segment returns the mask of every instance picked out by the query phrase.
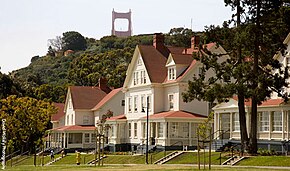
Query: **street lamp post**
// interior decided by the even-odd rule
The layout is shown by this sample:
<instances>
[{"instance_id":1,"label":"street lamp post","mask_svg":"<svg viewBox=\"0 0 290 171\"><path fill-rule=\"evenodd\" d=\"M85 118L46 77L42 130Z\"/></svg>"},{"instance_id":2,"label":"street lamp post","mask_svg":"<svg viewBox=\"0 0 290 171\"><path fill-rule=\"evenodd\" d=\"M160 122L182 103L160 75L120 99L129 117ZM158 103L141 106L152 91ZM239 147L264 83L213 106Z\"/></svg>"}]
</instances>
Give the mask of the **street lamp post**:
<instances>
[{"instance_id":1,"label":"street lamp post","mask_svg":"<svg viewBox=\"0 0 290 171\"><path fill-rule=\"evenodd\" d=\"M146 128L147 132L146 137L146 164L148 164L148 150L149 136L149 97L148 95L146 101L147 99L147 105L146 120L146 124L147 122Z\"/></svg>"}]
</instances>

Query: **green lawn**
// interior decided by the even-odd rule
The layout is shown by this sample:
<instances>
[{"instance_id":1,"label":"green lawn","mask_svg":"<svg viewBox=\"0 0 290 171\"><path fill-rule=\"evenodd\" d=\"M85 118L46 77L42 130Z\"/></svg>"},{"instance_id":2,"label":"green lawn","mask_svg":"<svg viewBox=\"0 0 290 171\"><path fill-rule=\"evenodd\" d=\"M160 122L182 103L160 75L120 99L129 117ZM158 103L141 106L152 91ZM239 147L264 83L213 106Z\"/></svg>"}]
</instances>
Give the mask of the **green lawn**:
<instances>
[{"instance_id":1,"label":"green lawn","mask_svg":"<svg viewBox=\"0 0 290 171\"><path fill-rule=\"evenodd\" d=\"M174 159L167 162L166 164L198 164L198 157L196 152L186 152L178 156ZM214 153L211 153L211 163L214 165L219 165L220 163L220 153L216 152L212 152ZM208 152L205 153L205 157L204 158L204 153L201 152L200 155L200 161L203 165L204 162L204 160L207 165L209 161L208 153L209 154ZM224 154L223 154L221 159L221 163L228 159L230 157Z\"/></svg>"},{"instance_id":2,"label":"green lawn","mask_svg":"<svg viewBox=\"0 0 290 171\"><path fill-rule=\"evenodd\" d=\"M198 170L196 165L192 166L186 165L147 165L141 164L143 165L112 165L100 167L89 166L85 166L81 165L82 166L70 165L65 165L43 166L36 166L38 167L30 166L19 166L11 168L8 167L6 170L21 171L49 171L53 170L58 171L88 171L99 170L110 171L114 170L121 171L129 171L127 170L134 171L136 170L141 171L154 171L156 170L177 171ZM223 171L247 171L251 170L256 171L254 170L261 171L271 171L274 169L272 168L265 168L243 167L220 167L214 166L213 165L212 170ZM279 171L288 170L286 169L279 169Z\"/></svg>"},{"instance_id":3,"label":"green lawn","mask_svg":"<svg viewBox=\"0 0 290 171\"><path fill-rule=\"evenodd\" d=\"M244 160L237 164L237 166L279 166L290 167L290 157L284 156L257 156L255 157L250 157Z\"/></svg>"},{"instance_id":4,"label":"green lawn","mask_svg":"<svg viewBox=\"0 0 290 171\"><path fill-rule=\"evenodd\" d=\"M10 161L7 162L7 170L62 170L71 170L69 171L79 170L143 170L196 170L198 161L197 154L196 152L186 152L181 155L163 165L145 165L145 155L105 155L108 157L104 159L104 167L96 167L83 164L95 158L94 154L81 154L81 165L79 166L76 165L76 156L74 153L70 153L65 157L50 166L41 166L41 162L42 158L37 156L36 161L37 166L35 168L33 165L33 156L32 156L15 166L14 164L12 168L10 166ZM220 153L213 152L211 160L213 165L213 170L273 170L273 168L266 169L264 168L260 169L256 168L253 168L253 166L275 166L290 167L290 157L284 156L259 156L251 157L242 161L236 166L232 167L224 166L217 166L220 162ZM148 157L149 163L153 162L161 158L165 155L164 152L158 152L154 153L150 153ZM221 162L225 161L230 155L223 154ZM44 163L50 162L50 157L46 156L44 159ZM203 153L201 153L201 169L203 169ZM208 153L205 153L205 163L208 164ZM59 157L59 155L56 155L55 158ZM283 170L289 169L288 167ZM194 165L187 165L192 164Z\"/></svg>"}]
</instances>

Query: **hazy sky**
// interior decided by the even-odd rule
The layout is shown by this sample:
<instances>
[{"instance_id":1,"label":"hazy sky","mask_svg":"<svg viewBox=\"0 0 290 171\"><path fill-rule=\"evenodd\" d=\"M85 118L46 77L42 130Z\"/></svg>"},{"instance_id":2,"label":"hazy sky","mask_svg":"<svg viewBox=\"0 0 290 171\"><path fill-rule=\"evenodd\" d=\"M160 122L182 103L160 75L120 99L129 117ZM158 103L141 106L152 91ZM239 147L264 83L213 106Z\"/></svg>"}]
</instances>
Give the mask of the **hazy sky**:
<instances>
[{"instance_id":1,"label":"hazy sky","mask_svg":"<svg viewBox=\"0 0 290 171\"><path fill-rule=\"evenodd\" d=\"M111 34L111 20L113 7L116 12L128 12L130 8L132 12L132 19L133 35L140 34L160 32L167 33L171 28L178 27L184 27L191 28L195 31L202 31L206 25L220 25L225 20L231 19L231 9L224 6L224 0L183 0L179 1L175 0L107 0L103 1L99 0L0 0L0 62L1 72L6 73L29 65L31 57L38 55L41 56L45 55L47 51L47 40L62 35L63 32L70 31L76 31L87 37L99 39L104 36ZM126 30L126 20L118 20L115 24L117 29L122 30Z\"/></svg>"}]
</instances>

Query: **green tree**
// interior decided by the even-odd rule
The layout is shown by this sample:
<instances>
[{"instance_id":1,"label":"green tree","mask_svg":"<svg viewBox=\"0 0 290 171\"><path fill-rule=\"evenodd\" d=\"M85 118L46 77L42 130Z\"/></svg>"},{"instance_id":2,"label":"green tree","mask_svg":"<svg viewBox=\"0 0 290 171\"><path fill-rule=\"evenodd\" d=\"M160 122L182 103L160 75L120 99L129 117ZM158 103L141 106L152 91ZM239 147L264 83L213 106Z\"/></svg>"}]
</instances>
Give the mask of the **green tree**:
<instances>
[{"instance_id":1,"label":"green tree","mask_svg":"<svg viewBox=\"0 0 290 171\"><path fill-rule=\"evenodd\" d=\"M132 57L133 52L133 48L125 48L123 49L119 49L108 51L104 53L96 54L88 54L86 53L75 59L72 63L69 70L69 79L76 85L90 86L94 86L98 84L99 78L103 77L108 80L108 85L114 87L121 87L125 78L126 74L127 67Z\"/></svg>"},{"instance_id":2,"label":"green tree","mask_svg":"<svg viewBox=\"0 0 290 171\"><path fill-rule=\"evenodd\" d=\"M2 74L0 71L0 99L8 97L10 95L20 95L20 96L24 94L24 90L20 87L20 85L16 83L13 79L9 78L11 77L5 74Z\"/></svg>"},{"instance_id":3,"label":"green tree","mask_svg":"<svg viewBox=\"0 0 290 171\"><path fill-rule=\"evenodd\" d=\"M166 36L166 40L165 43L172 46L181 47L190 47L191 45L191 39L194 34L191 29L180 27L178 28L172 28Z\"/></svg>"},{"instance_id":4,"label":"green tree","mask_svg":"<svg viewBox=\"0 0 290 171\"><path fill-rule=\"evenodd\" d=\"M48 84L43 84L34 89L34 95L37 99L42 100L48 100L53 102L64 103L66 94L67 86L60 86Z\"/></svg>"},{"instance_id":5,"label":"green tree","mask_svg":"<svg viewBox=\"0 0 290 171\"><path fill-rule=\"evenodd\" d=\"M257 129L257 105L270 97L272 91L276 91L281 96L286 98L283 91L283 87L287 86L285 80L288 76L288 73L283 71L278 61L273 58L274 54L283 47L282 42L289 30L285 22L284 15L288 9L279 1L258 1L226 0L226 5L229 5L238 12L232 16L238 17L232 20L235 22L235 27L229 29L228 23L224 23L223 28L210 26L207 32L207 40L213 40L219 44L227 47L229 58L223 62L217 63L220 56L226 54L212 54L206 50L206 48L201 49L201 58L197 55L196 59L201 61L204 65L202 74L189 82L189 89L184 95L185 102L194 99L204 99L210 102L216 101L221 102L234 95L238 95L238 99L240 119L241 139L242 146L249 144L250 153L255 154L257 151L257 139L256 135ZM248 139L246 130L244 100L251 97L252 101L250 139ZM205 80L205 72L213 69L215 73L214 77ZM273 70L279 70L279 73L274 73ZM243 15L244 20L241 21L241 15ZM208 55L202 55L204 51ZM261 5L263 10L261 15Z\"/></svg>"},{"instance_id":6,"label":"green tree","mask_svg":"<svg viewBox=\"0 0 290 171\"><path fill-rule=\"evenodd\" d=\"M75 50L73 51L85 50L87 47L87 43L85 38L79 33L75 31L69 31L64 33L63 34L62 41L63 45L62 50L66 51L67 50Z\"/></svg>"},{"instance_id":7,"label":"green tree","mask_svg":"<svg viewBox=\"0 0 290 171\"><path fill-rule=\"evenodd\" d=\"M10 143L11 148L17 150L21 149L22 150L28 150L33 151L34 146L38 139L42 138L45 132L48 128L50 121L51 114L56 112L55 107L51 103L40 100L37 100L33 98L27 97L22 97L18 98L14 95L13 95L1 100L0 101L0 117L6 119L6 123L7 139Z\"/></svg>"}]
</instances>

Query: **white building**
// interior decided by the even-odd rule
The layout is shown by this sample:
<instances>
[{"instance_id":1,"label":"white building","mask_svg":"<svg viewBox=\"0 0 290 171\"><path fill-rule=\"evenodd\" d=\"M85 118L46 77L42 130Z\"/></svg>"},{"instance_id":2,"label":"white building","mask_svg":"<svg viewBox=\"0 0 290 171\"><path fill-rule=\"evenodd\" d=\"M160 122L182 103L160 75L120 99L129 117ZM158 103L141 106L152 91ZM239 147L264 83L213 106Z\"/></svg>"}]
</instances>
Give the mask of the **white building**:
<instances>
[{"instance_id":1,"label":"white building","mask_svg":"<svg viewBox=\"0 0 290 171\"><path fill-rule=\"evenodd\" d=\"M133 57L127 71L127 75L123 87L123 91L125 95L125 106L124 115L118 116L108 119L107 123L111 125L111 130L109 136L109 145L117 151L130 150L135 150L140 148L144 148L146 142L147 130L147 111L149 116L148 136L150 145L168 149L187 147L192 149L196 147L197 138L196 137L196 129L199 123L203 122L206 118L209 112L209 106L207 102L199 101L196 100L189 103L182 102L182 92L186 91L188 84L188 80L191 80L193 76L199 74L201 65L199 61L193 60L192 53L198 52L199 37L192 37L192 47L187 49L172 47L168 47L164 45L164 35L155 33L154 38L153 46L138 45L135 50ZM208 50L217 53L225 53L221 46L217 47L213 42L207 45Z\"/></svg>"},{"instance_id":2,"label":"white building","mask_svg":"<svg viewBox=\"0 0 290 171\"><path fill-rule=\"evenodd\" d=\"M279 151L288 151L289 142L290 138L290 103L284 103L284 100L280 98L275 94L273 94L272 98L264 102L258 106L258 117L257 134L258 144L259 148L271 149L275 149ZM240 139L240 131L238 106L238 102L236 98L234 98L229 100L229 102L219 104L213 108L214 112L214 130L218 139L222 139L229 140L235 143L239 143ZM287 45L287 53L284 57L281 53L276 54L273 58L280 60L278 61L284 65L282 66L290 66L290 32L287 37L283 43ZM250 124L251 101L245 101L246 119L247 126L249 134L249 130ZM284 89L289 93L289 88Z\"/></svg>"},{"instance_id":3,"label":"white building","mask_svg":"<svg viewBox=\"0 0 290 171\"><path fill-rule=\"evenodd\" d=\"M124 106L121 105L121 102L124 98L124 94L120 90L122 88L111 90L107 87L101 81L99 87L77 86L72 86L68 88L67 96L66 101L62 108L59 107L58 113L52 116L53 127L50 131L47 146L51 147L55 147L73 149L87 149L95 147L96 136L96 128L95 126L100 117L104 114L109 110L113 112L114 115L120 114L124 109Z\"/></svg>"}]
</instances>

